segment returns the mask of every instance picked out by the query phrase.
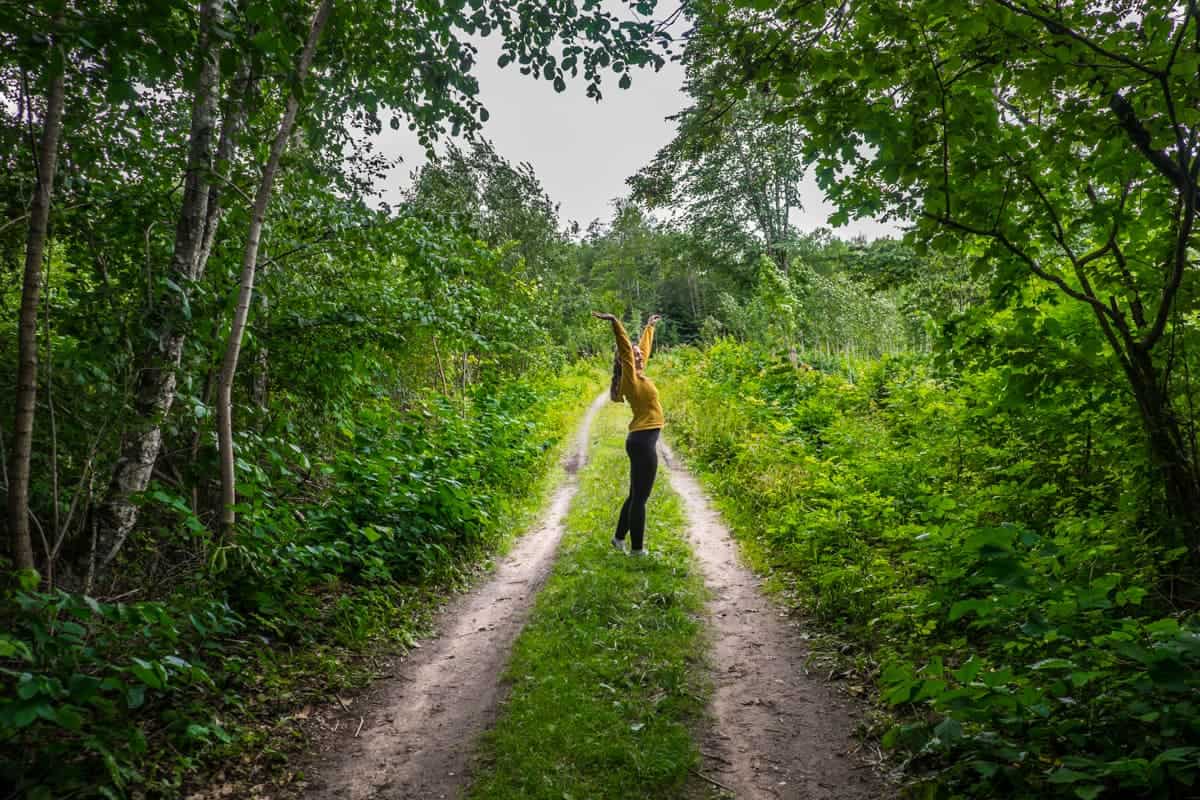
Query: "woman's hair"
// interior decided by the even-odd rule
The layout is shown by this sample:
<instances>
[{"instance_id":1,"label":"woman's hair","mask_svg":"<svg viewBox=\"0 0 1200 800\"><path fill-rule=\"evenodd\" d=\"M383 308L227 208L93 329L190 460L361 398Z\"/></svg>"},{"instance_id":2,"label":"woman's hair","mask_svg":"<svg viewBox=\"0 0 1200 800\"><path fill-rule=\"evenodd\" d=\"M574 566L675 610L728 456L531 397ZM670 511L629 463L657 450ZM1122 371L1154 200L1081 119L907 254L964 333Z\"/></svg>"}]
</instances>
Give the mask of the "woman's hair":
<instances>
[{"instance_id":1,"label":"woman's hair","mask_svg":"<svg viewBox=\"0 0 1200 800\"><path fill-rule=\"evenodd\" d=\"M622 369L618 350L614 350L614 355L612 375L610 386L610 399L614 402L622 402L623 398L620 387L622 376Z\"/></svg>"}]
</instances>

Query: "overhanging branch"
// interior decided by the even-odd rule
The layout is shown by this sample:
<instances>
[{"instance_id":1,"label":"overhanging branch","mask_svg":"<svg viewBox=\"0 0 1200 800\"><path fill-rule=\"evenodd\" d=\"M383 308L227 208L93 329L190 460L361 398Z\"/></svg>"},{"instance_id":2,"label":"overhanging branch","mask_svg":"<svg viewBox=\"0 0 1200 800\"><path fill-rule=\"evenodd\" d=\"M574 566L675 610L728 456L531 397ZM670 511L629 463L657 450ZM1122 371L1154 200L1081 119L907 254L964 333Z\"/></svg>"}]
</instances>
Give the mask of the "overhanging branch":
<instances>
[{"instance_id":1,"label":"overhanging branch","mask_svg":"<svg viewBox=\"0 0 1200 800\"><path fill-rule=\"evenodd\" d=\"M1190 180L1189 176L1169 154L1152 146L1152 137L1142 124L1128 100L1118 92L1113 92L1110 98L1109 107L1117 118L1119 124L1139 151L1164 176L1183 194L1191 192L1194 196L1196 191L1194 182Z\"/></svg>"},{"instance_id":2,"label":"overhanging branch","mask_svg":"<svg viewBox=\"0 0 1200 800\"><path fill-rule=\"evenodd\" d=\"M1023 261L1034 274L1054 285L1070 297L1090 306L1103 316L1107 316L1110 310L1097 298L1086 294L1072 287L1061 277L1050 272L1038 263L1032 256L1016 245L998 229L989 230L972 226L946 216L921 210L921 215L949 228L961 232L992 239Z\"/></svg>"}]
</instances>

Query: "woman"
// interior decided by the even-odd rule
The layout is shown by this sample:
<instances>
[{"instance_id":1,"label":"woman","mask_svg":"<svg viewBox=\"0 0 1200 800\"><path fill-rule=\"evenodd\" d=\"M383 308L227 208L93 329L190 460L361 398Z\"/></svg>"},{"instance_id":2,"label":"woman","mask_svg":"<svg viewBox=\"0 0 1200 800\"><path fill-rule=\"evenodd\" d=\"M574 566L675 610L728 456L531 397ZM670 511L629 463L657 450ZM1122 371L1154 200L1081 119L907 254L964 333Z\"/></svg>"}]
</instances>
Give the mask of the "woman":
<instances>
[{"instance_id":1,"label":"woman","mask_svg":"<svg viewBox=\"0 0 1200 800\"><path fill-rule=\"evenodd\" d=\"M612 545L623 553L626 534L631 535L631 556L644 556L645 507L653 486L657 469L657 443L664 419L656 387L644 374L644 364L651 354L655 324L662 318L656 314L649 318L638 345L633 345L619 319L612 314L593 312L593 316L611 322L617 345L617 363L614 368L613 385L616 389L613 400L628 399L633 413L626 441L626 450L630 460L630 492L622 507Z\"/></svg>"}]
</instances>

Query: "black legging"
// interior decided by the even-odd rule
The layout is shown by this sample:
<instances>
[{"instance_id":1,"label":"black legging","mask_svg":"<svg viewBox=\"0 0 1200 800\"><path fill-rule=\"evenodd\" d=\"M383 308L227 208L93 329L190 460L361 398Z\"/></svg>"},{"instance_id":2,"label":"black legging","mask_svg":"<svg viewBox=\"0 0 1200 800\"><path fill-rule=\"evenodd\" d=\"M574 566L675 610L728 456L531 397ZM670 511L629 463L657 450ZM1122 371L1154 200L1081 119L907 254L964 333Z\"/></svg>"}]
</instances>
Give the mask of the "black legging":
<instances>
[{"instance_id":1,"label":"black legging","mask_svg":"<svg viewBox=\"0 0 1200 800\"><path fill-rule=\"evenodd\" d=\"M630 460L630 492L621 509L615 537L623 541L627 533L631 533L631 546L634 551L643 549L646 503L651 493L657 472L657 454L656 449L660 428L629 432L626 441L626 450Z\"/></svg>"}]
</instances>

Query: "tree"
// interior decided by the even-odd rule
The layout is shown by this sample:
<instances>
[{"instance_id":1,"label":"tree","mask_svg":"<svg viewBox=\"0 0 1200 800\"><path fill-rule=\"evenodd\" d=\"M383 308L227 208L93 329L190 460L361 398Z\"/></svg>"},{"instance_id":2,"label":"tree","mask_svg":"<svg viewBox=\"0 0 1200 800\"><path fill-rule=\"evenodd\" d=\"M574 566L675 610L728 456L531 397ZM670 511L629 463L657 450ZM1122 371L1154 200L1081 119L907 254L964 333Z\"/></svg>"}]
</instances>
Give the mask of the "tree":
<instances>
[{"instance_id":1,"label":"tree","mask_svg":"<svg viewBox=\"0 0 1200 800\"><path fill-rule=\"evenodd\" d=\"M332 0L321 0L313 18L306 42L299 58L281 119L255 195L242 263L239 290L218 384L218 436L221 469L222 533L227 536L232 535L235 522L236 480L234 465L232 417L232 387L254 290L255 277L262 231L280 163L296 120L301 96L319 42L331 12Z\"/></svg>"},{"instance_id":2,"label":"tree","mask_svg":"<svg viewBox=\"0 0 1200 800\"><path fill-rule=\"evenodd\" d=\"M362 149L357 137L367 137L382 129L381 113L390 112L393 128L405 117L427 147L442 135L474 130L487 119L472 72L477 52L469 37L497 33L503 37L501 66L515 62L523 73L553 82L557 90L565 90L567 79L583 76L589 96L600 99L603 72L613 70L621 87L629 87L633 68L661 66L668 36L653 23L621 20L595 2L485 4L417 5L411 14L396 14L391 2L359 0L335 8L314 66L310 108L302 127L308 152L318 156L311 169L332 171L350 194L365 193L380 164L368 158L359 163L362 173L346 171L340 154ZM219 97L238 97L247 90L238 65L249 61L257 93L268 96L273 76L291 76L294 55L304 41L294 20L308 18L308 4L297 0L277 9L251 3L232 7L206 1L201 8L194 47L194 80L182 69L162 91L192 105L185 188L179 209L176 243L166 287L154 304L156 336L139 354L133 418L127 425L122 453L113 470L107 495L98 514L97 551L104 566L114 558L137 522L137 496L145 490L162 448L162 427L175 399L182 352L187 336L191 289L202 276L220 213L213 213L213 185L229 182L213 169L212 143ZM221 127L237 128L238 104L227 101ZM652 13L654 2L628 2L641 14ZM246 143L247 156L258 143ZM381 50L393 55L378 59Z\"/></svg>"},{"instance_id":3,"label":"tree","mask_svg":"<svg viewBox=\"0 0 1200 800\"><path fill-rule=\"evenodd\" d=\"M655 206L674 206L683 209L686 227L728 247L751 232L758 238L757 246L770 255L780 269L787 271L790 259L788 243L794 236L790 215L801 208L799 188L805 170L801 156L800 126L794 121L768 122L773 105L755 97L724 105L718 110L694 106L676 116L680 130L675 139L658 153L652 163L629 180L634 198ZM704 58L689 57L690 92L704 91Z\"/></svg>"},{"instance_id":4,"label":"tree","mask_svg":"<svg viewBox=\"0 0 1200 800\"><path fill-rule=\"evenodd\" d=\"M155 329L154 343L139 353L134 405L134 420L126 432L121 455L113 469L106 498L99 511L96 541L93 551L86 554L88 576L95 566L104 568L116 557L137 520L138 510L134 497L145 490L162 445L162 425L174 401L178 371L185 341L190 288L204 273L208 251L204 242L215 235L215 230L206 234L205 225L219 223L218 196L210 194L213 175L213 150L221 73L218 29L223 21L223 3L218 0L201 0L195 56L195 86L192 95L184 189L176 221L174 246L168 269L167 290L162 293L154 307Z\"/></svg>"},{"instance_id":5,"label":"tree","mask_svg":"<svg viewBox=\"0 0 1200 800\"><path fill-rule=\"evenodd\" d=\"M682 211L685 226L717 250L744 259L750 267L745 278L753 282L758 252L765 252L786 272L790 261L789 243L794 237L791 214L801 208L799 190L805 169L802 157L802 126L793 119L770 119L780 103L768 94L736 94L723 91L720 46L698 26L691 31L682 58L686 72L684 88L695 103L673 117L677 124L677 136L658 152L650 164L628 179L633 198L653 208L672 207Z\"/></svg>"},{"instance_id":6,"label":"tree","mask_svg":"<svg viewBox=\"0 0 1200 800\"><path fill-rule=\"evenodd\" d=\"M428 219L444 221L471 233L490 246L505 249L504 269L512 281L535 285L539 297L540 321L554 341L569 344L580 335L590 335L594 329L579 329L578 319L590 309L588 298L580 293L573 250L566 231L561 230L558 205L549 197L530 163L511 164L486 139L476 138L465 146L450 143L443 154L413 173L413 183L405 198L405 211Z\"/></svg>"},{"instance_id":7,"label":"tree","mask_svg":"<svg viewBox=\"0 0 1200 800\"><path fill-rule=\"evenodd\" d=\"M451 142L443 155L413 173L413 183L405 197L406 208L411 212L432 215L474 231L491 247L514 244L514 256L524 260L526 270L543 277L551 272L564 239L559 229L558 206L549 197L529 163L514 165L498 153L489 141L477 138L466 147Z\"/></svg>"},{"instance_id":8,"label":"tree","mask_svg":"<svg viewBox=\"0 0 1200 800\"><path fill-rule=\"evenodd\" d=\"M38 366L37 322L50 214L64 109L66 63L62 46L58 43L50 48L45 61L44 75L47 83L40 141L31 144L36 182L30 208L19 317L17 394L7 500L8 521L14 564L18 569L33 570L35 566L29 523L29 495L30 465L37 392ZM53 22L62 24L61 11ZM28 108L34 101L27 95L25 99Z\"/></svg>"},{"instance_id":9,"label":"tree","mask_svg":"<svg viewBox=\"0 0 1200 800\"><path fill-rule=\"evenodd\" d=\"M0 29L0 95L5 99L0 136L6 168L4 206L9 217L0 231L30 217L23 213L25 198L36 194L39 139L26 130L37 102L26 99L32 76L42 75L42 84L59 69L67 77L62 99L59 157L56 165L54 235L56 262L70 269L69 253L83 251L95 266L93 293L120 321L124 315L113 271L127 262L129 253L113 246L124 234L136 235L140 284L149 293L154 278L149 261L167 227L156 218L162 198L170 196L178 182L176 143L158 135L150 120L170 119L174 98L163 87L163 78L181 69L179 43L186 33L179 3L123 0L113 3L55 2L11 6ZM47 546L47 572L65 539L65 529L59 529L57 438L52 398L35 405L51 414L46 452L39 452L35 441L31 458L44 459L51 468L54 510L41 524ZM110 353L110 359L91 376L90 386L102 385L117 376L107 370L122 360L122 353ZM94 328L112 330L116 325L97 315ZM44 301L43 319L50 318L49 300ZM41 382L49 388L53 379L48 373ZM45 341L55 334L46 325Z\"/></svg>"},{"instance_id":10,"label":"tree","mask_svg":"<svg viewBox=\"0 0 1200 800\"><path fill-rule=\"evenodd\" d=\"M1171 343L1185 334L1174 321L1194 303L1194 235L1198 190L1200 122L1200 11L1196 3L1122 2L1103 9L1083 0L1046 4L1025 0L976 0L967 6L946 0L860 4L741 0L734 5L701 3L696 8L698 34L722 54L707 103L725 102L721 95L747 96L752 87L776 99L770 120L797 120L805 129L805 156L815 164L818 182L840 206L840 219L856 214L918 219L918 236L940 248L965 239L996 264L998 282L1011 288L1000 295L1020 303L1018 288L1031 280L1089 309L1132 396L1169 509L1169 527L1200 548L1200 472L1191 424L1175 407L1184 390Z\"/></svg>"}]
</instances>

